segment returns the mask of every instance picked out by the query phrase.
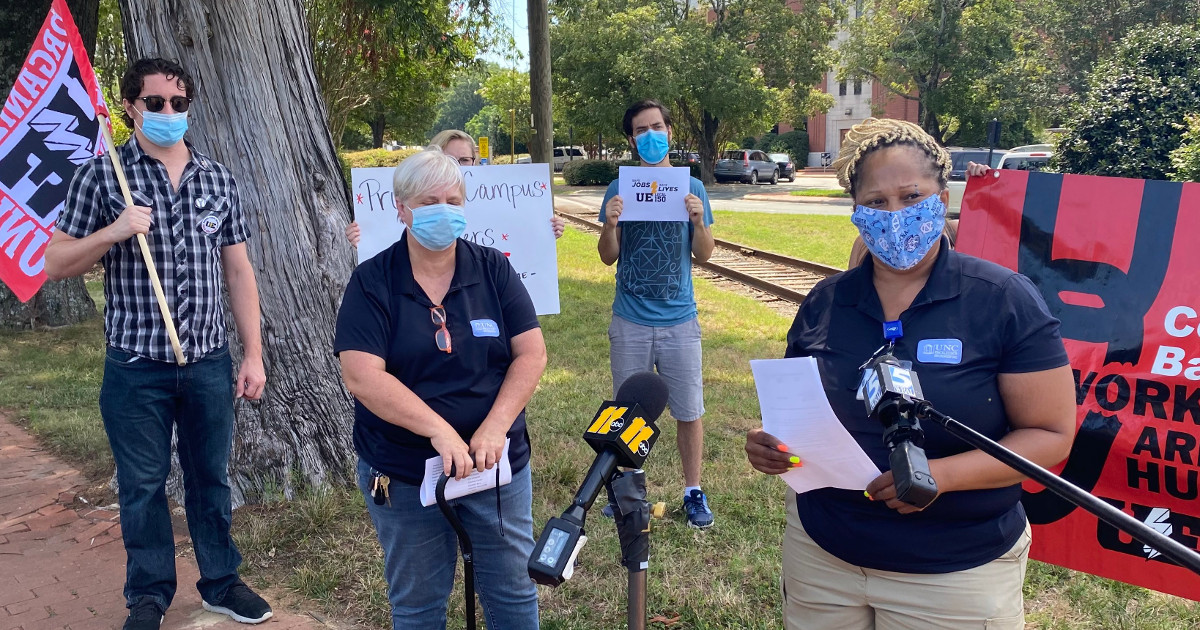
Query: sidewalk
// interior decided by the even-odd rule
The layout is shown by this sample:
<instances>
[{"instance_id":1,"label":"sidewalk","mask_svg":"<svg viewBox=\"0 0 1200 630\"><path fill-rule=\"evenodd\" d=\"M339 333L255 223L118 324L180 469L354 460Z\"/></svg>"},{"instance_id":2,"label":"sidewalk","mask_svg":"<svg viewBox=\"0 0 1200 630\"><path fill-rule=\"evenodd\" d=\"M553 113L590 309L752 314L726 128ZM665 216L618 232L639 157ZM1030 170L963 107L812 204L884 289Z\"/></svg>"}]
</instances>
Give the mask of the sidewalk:
<instances>
[{"instance_id":1,"label":"sidewalk","mask_svg":"<svg viewBox=\"0 0 1200 630\"><path fill-rule=\"evenodd\" d=\"M95 630L120 629L127 615L122 592L125 575L125 557L117 512L94 508L78 499L73 491L84 486L85 480L80 473L45 453L33 438L0 414L0 630ZM200 577L192 556L177 556L178 592L161 628L167 630L199 628L222 630L251 628L223 616L204 611L194 584ZM276 604L273 618L257 627L267 630L314 630L331 627L310 616L284 611ZM176 544L187 543L187 535L176 533Z\"/></svg>"}]
</instances>

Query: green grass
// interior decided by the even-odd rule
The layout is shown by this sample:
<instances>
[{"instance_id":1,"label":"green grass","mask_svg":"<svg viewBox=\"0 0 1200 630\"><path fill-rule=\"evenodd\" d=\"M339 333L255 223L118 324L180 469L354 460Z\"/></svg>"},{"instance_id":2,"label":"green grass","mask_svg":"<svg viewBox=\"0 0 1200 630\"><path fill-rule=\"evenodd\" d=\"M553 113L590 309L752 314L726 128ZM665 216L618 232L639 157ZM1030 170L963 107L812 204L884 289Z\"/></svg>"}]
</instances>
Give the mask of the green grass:
<instances>
[{"instance_id":1,"label":"green grass","mask_svg":"<svg viewBox=\"0 0 1200 630\"><path fill-rule=\"evenodd\" d=\"M822 197L845 198L849 198L850 194L840 189L804 189L790 191L789 194L793 196L808 197Z\"/></svg>"},{"instance_id":2,"label":"green grass","mask_svg":"<svg viewBox=\"0 0 1200 630\"><path fill-rule=\"evenodd\" d=\"M687 528L679 507L682 483L672 421L663 422L664 433L646 466L650 500L667 502L667 517L653 523L648 615L679 619L672 629L778 628L782 626L778 585L785 485L751 470L743 454L744 432L760 423L748 359L781 356L789 320L751 300L696 281L704 341L707 414L704 483L719 522L704 534ZM562 314L542 318L551 361L527 412L533 447L535 529L567 506L594 455L580 438L582 427L610 390L605 331L610 318L614 270L597 262L594 238L571 229L559 242ZM335 618L358 621L371 628L390 627L380 551L360 494L350 487L304 490L296 500L240 509L234 514L234 533L245 556L243 570L256 584L286 590L313 603ZM103 345L98 321L64 330L0 335L0 407L16 410L53 449L77 463L107 451L96 409ZM1200 627L1200 607L1191 602L1032 561L1025 587L1029 628L1056 630L1170 630ZM542 625L549 630L624 628L625 570L619 566L619 549L612 525L594 513L575 578L557 589L541 589ZM778 252L786 249L779 235L795 232L799 223L781 223L800 218L849 223L845 218L760 215L773 222L775 237L759 244ZM451 595L451 627L462 627L462 593ZM731 229L738 224L735 213L722 213L717 224ZM65 418L54 430L48 418ZM111 470L111 461L91 468ZM806 240L828 240L817 232Z\"/></svg>"},{"instance_id":3,"label":"green grass","mask_svg":"<svg viewBox=\"0 0 1200 630\"><path fill-rule=\"evenodd\" d=\"M713 233L715 237L762 249L840 268L846 268L851 246L858 232L846 216L760 213L725 211L714 211Z\"/></svg>"}]
</instances>

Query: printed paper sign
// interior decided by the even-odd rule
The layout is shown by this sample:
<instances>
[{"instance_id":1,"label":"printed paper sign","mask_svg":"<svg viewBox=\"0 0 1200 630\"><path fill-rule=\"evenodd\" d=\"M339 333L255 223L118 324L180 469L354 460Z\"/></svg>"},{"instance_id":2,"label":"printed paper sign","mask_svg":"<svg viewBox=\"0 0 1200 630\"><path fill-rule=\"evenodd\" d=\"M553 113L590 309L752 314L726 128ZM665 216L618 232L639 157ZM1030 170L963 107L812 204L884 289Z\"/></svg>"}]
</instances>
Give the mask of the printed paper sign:
<instances>
[{"instance_id":1,"label":"printed paper sign","mask_svg":"<svg viewBox=\"0 0 1200 630\"><path fill-rule=\"evenodd\" d=\"M466 186L465 212L468 224L462 238L503 252L522 279L539 316L560 312L556 245L551 223L553 204L549 166L545 164L520 164L515 165L462 167ZM358 246L358 261L366 261L402 238L405 226L399 219L392 191L394 167L352 168L352 181L354 216L361 229L362 237Z\"/></svg>"},{"instance_id":2,"label":"printed paper sign","mask_svg":"<svg viewBox=\"0 0 1200 630\"><path fill-rule=\"evenodd\" d=\"M55 228L55 222L65 203L68 187L78 166L104 152L99 114L108 114L83 43L64 1L55 0L0 114L0 278L22 302L29 300L45 282L44 250Z\"/></svg>"},{"instance_id":3,"label":"printed paper sign","mask_svg":"<svg viewBox=\"0 0 1200 630\"><path fill-rule=\"evenodd\" d=\"M1067 461L1059 469L1062 477L1189 548L1196 549L1200 526L1200 323L1200 249L1194 245L1200 230L1200 184L1004 171L998 176L971 177L964 195L958 241L960 250L995 262L1026 275L1038 287L1052 315L1058 319L1075 378L1079 431ZM1155 551L1034 483L1027 483L1023 504L1034 526L1032 558L1200 601L1200 577L1176 565Z\"/></svg>"},{"instance_id":4,"label":"printed paper sign","mask_svg":"<svg viewBox=\"0 0 1200 630\"><path fill-rule=\"evenodd\" d=\"M682 167L644 167L622 166L619 170L619 192L623 205L619 221L688 221L688 216L685 204L685 197L690 193L690 169Z\"/></svg>"}]
</instances>

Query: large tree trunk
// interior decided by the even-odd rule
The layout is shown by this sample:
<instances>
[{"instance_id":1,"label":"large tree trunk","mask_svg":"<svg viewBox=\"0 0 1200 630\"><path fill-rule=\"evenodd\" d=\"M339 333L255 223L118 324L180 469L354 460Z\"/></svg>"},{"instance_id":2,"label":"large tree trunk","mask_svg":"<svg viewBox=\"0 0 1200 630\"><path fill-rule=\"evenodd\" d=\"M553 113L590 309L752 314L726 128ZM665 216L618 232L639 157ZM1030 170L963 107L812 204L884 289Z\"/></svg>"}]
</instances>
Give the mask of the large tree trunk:
<instances>
[{"instance_id":1,"label":"large tree trunk","mask_svg":"<svg viewBox=\"0 0 1200 630\"><path fill-rule=\"evenodd\" d=\"M386 127L386 113L377 106L374 106L376 110L372 116L369 125L372 135L372 147L377 149L383 147L384 134Z\"/></svg>"},{"instance_id":2,"label":"large tree trunk","mask_svg":"<svg viewBox=\"0 0 1200 630\"><path fill-rule=\"evenodd\" d=\"M258 501L269 488L291 496L298 484L350 479L352 404L331 349L336 311L353 265L353 254L344 236L349 204L314 71L310 41L301 0L263 0L259 2L229 2L225 0L120 0L128 58L158 56L178 60L197 79L197 96L191 110L189 139L203 152L227 166L235 175L252 234L247 246L257 277L262 309L263 350L268 382L261 403L240 402L230 472L235 504ZM241 342L232 334L235 361L241 358Z\"/></svg>"},{"instance_id":3,"label":"large tree trunk","mask_svg":"<svg viewBox=\"0 0 1200 630\"><path fill-rule=\"evenodd\" d=\"M96 315L96 306L87 292L82 278L73 278L61 281L47 281L34 297L22 304L7 287L0 283L0 329L24 329L45 326L58 326L78 323ZM0 93L6 98L50 9L51 0L27 0L23 2L14 2L0 9L0 63ZM97 33L99 0L66 0L90 57L94 53Z\"/></svg>"}]
</instances>

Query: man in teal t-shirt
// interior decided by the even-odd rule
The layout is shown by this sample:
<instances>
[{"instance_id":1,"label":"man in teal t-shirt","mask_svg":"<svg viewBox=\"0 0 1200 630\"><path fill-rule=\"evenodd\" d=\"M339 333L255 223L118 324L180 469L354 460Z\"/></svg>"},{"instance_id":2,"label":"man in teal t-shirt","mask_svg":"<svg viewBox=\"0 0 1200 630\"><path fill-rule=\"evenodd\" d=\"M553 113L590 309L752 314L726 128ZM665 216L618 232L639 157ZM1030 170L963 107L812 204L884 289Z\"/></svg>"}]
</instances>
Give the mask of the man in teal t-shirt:
<instances>
[{"instance_id":1,"label":"man in teal t-shirt","mask_svg":"<svg viewBox=\"0 0 1200 630\"><path fill-rule=\"evenodd\" d=\"M691 527L703 529L713 525L713 515L700 485L703 444L703 399L701 341L691 275L691 258L705 262L713 252L714 242L710 227L713 221L707 193L699 180L692 178L686 204L689 220L674 222L642 221L618 222L623 208L617 180L609 186L599 214L603 227L598 246L600 258L607 266L617 262L616 291L610 328L610 356L614 394L629 375L656 369L669 386L668 406L677 423L677 440L685 481L683 508ZM623 124L627 139L639 156L643 166L671 167L668 157L672 131L669 110L655 100L645 100L632 105L625 113Z\"/></svg>"}]
</instances>

